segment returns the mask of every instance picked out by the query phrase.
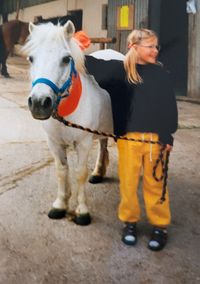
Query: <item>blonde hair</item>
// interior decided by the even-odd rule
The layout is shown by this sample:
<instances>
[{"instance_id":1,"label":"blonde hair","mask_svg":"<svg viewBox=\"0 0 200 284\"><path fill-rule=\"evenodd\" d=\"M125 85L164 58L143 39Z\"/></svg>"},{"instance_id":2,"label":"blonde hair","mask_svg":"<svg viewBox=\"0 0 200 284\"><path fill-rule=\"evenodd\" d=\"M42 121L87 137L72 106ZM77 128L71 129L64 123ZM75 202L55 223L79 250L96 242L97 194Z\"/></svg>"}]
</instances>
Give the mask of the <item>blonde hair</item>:
<instances>
[{"instance_id":1,"label":"blonde hair","mask_svg":"<svg viewBox=\"0 0 200 284\"><path fill-rule=\"evenodd\" d=\"M143 81L141 77L137 71L136 67L137 59L137 53L135 49L130 47L134 44L138 44L143 40L148 39L152 37L154 37L158 38L156 33L154 31L147 29L135 29L129 34L127 39L129 50L125 56L124 62L124 66L127 74L128 81L135 84L142 83Z\"/></svg>"}]
</instances>

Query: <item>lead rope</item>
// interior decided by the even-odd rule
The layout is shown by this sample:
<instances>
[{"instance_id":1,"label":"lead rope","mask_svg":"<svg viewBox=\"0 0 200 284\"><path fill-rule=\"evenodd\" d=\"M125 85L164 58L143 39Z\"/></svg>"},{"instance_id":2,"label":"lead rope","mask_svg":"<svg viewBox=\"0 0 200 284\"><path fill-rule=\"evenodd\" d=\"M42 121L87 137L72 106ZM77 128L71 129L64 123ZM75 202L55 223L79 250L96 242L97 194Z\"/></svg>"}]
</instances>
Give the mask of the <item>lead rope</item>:
<instances>
[{"instance_id":1,"label":"lead rope","mask_svg":"<svg viewBox=\"0 0 200 284\"><path fill-rule=\"evenodd\" d=\"M167 199L165 198L167 186L168 170L169 155L169 151L166 152L166 159L164 162L164 153L166 146L167 145L164 145L158 141L151 141L143 139L139 139L129 138L125 136L119 136L112 134L95 130L89 129L91 128L84 127L78 124L76 124L66 120L62 117L57 114L57 111L54 111L52 115L53 118L58 120L58 121L63 123L66 126L70 127L89 132L90 133L103 136L112 138L116 141L117 139L128 140L128 141L141 142L153 144L157 144L161 145L161 148L159 156L157 160L153 169L153 175L154 179L158 182L163 180L163 184L162 195L160 199L160 203L162 203ZM159 163L161 163L162 169L162 173L160 177L157 177L156 173Z\"/></svg>"},{"instance_id":2,"label":"lead rope","mask_svg":"<svg viewBox=\"0 0 200 284\"><path fill-rule=\"evenodd\" d=\"M160 203L162 203L167 199L165 198L167 187L168 169L169 158L170 152L168 151L166 151L166 157L164 161L164 153L166 146L164 145L162 145L158 159L157 159L154 167L153 168L153 175L154 179L158 182L163 180L163 184L162 195L160 199ZM161 176L157 178L156 171L158 167L159 163L161 163L162 171Z\"/></svg>"}]
</instances>

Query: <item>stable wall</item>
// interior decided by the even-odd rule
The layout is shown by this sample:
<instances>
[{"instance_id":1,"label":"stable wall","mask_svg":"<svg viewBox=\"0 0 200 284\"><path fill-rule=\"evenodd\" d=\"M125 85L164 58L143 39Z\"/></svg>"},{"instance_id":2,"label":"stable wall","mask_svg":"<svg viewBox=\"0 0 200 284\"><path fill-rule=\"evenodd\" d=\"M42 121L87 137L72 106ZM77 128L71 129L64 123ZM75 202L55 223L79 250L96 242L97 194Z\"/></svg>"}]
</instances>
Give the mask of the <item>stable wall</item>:
<instances>
[{"instance_id":1,"label":"stable wall","mask_svg":"<svg viewBox=\"0 0 200 284\"><path fill-rule=\"evenodd\" d=\"M189 37L188 56L188 96L193 98L197 98L200 99L200 0L196 0L196 4L197 12L196 14L190 14L189 17Z\"/></svg>"},{"instance_id":2,"label":"stable wall","mask_svg":"<svg viewBox=\"0 0 200 284\"><path fill-rule=\"evenodd\" d=\"M19 19L26 22L33 21L35 16L42 16L44 19L52 17L56 17L63 16L67 15L67 12L71 10L83 10L83 20L82 24L83 30L87 33L89 37L107 37L107 30L103 30L101 27L102 23L102 5L107 4L108 0L100 0L96 1L92 0L59 0L50 2L43 4L34 6L27 8L21 9L19 15ZM87 53L99 49L99 44L92 44L90 48L87 51ZM13 13L9 15L9 20L15 19L17 13Z\"/></svg>"}]
</instances>

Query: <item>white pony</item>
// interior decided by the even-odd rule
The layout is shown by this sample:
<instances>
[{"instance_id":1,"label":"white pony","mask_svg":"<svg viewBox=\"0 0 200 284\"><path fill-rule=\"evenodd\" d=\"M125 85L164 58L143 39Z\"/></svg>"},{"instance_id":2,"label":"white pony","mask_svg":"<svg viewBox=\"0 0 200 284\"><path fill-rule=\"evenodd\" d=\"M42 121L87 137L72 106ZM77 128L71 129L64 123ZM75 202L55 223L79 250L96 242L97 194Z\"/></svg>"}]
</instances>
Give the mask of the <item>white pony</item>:
<instances>
[{"instance_id":1,"label":"white pony","mask_svg":"<svg viewBox=\"0 0 200 284\"><path fill-rule=\"evenodd\" d=\"M73 22L69 21L63 26L55 26L50 23L37 26L31 23L29 27L30 33L29 39L24 48L28 54L31 65L31 77L33 84L28 100L29 109L35 119L44 120L43 125L48 137L48 143L50 150L54 156L56 169L58 186L57 197L48 215L51 218L57 219L65 216L68 210L68 203L71 193L69 178L67 158L67 146L71 144L74 145L78 158L76 170L77 192L77 206L75 210L76 216L74 221L78 224L82 225L86 225L90 223L91 219L86 202L84 186L88 176L87 163L89 151L92 146L93 138L100 138L100 146L95 168L91 177L101 178L105 173L108 160L107 145L107 139L93 135L84 131L67 127L56 119L52 118L59 100L68 95L70 87L73 87L73 78L80 78L82 92L77 105L73 112L64 117L67 120L95 130L111 133L113 133L113 124L110 97L106 91L100 88L92 76L86 74L84 66L84 56L77 43L72 37L75 31ZM115 60L116 54L113 57Z\"/></svg>"}]
</instances>

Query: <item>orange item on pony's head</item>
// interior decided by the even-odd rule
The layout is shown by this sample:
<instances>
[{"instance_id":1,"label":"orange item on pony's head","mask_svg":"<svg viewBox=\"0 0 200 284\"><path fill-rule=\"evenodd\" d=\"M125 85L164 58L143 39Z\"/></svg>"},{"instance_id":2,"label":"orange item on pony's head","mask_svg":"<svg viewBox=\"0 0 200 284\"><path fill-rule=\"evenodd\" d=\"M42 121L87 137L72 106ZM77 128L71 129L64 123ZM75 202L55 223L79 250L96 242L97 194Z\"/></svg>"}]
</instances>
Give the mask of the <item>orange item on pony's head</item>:
<instances>
[{"instance_id":1,"label":"orange item on pony's head","mask_svg":"<svg viewBox=\"0 0 200 284\"><path fill-rule=\"evenodd\" d=\"M81 31L76 32L73 37L77 40L78 43L80 48L83 50L89 47L91 43L91 40L90 39L85 32L81 30Z\"/></svg>"}]
</instances>

